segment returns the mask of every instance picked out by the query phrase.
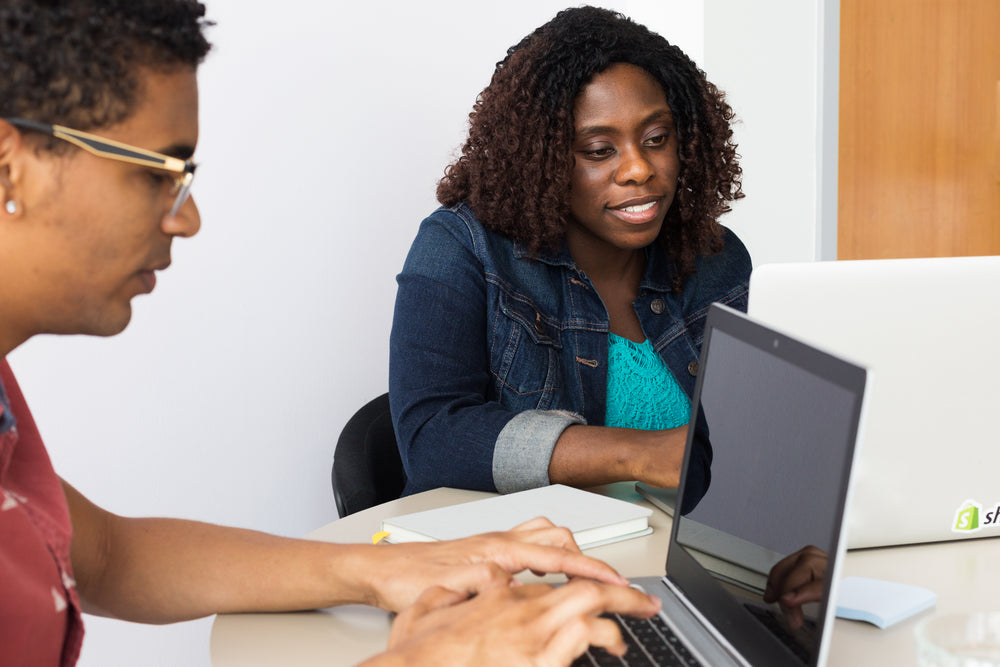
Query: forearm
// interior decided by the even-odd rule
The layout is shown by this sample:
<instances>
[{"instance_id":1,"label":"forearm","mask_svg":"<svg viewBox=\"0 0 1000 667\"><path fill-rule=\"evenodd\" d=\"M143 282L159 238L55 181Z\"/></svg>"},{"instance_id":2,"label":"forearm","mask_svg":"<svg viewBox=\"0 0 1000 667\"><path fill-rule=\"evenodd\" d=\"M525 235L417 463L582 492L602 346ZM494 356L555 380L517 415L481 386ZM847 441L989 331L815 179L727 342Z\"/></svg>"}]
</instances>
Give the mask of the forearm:
<instances>
[{"instance_id":1,"label":"forearm","mask_svg":"<svg viewBox=\"0 0 1000 667\"><path fill-rule=\"evenodd\" d=\"M88 612L141 622L164 623L185 620L222 612L284 611L320 608L341 604L373 602L373 594L364 577L366 556L374 547L359 545L340 545L282 538L253 531L171 519L127 519L115 517L109 522L107 555L101 566L79 582L81 596Z\"/></svg>"},{"instance_id":2,"label":"forearm","mask_svg":"<svg viewBox=\"0 0 1000 667\"><path fill-rule=\"evenodd\" d=\"M64 482L74 530L71 554L77 587L86 612L140 622L163 623L191 619L215 613L302 610L354 603L370 604L393 612L407 608L429 586L440 585L469 596L492 587L509 587L513 574L525 570L563 574L622 585L626 582L606 564L581 555L569 531L538 518L506 533L481 535L454 541L379 546L338 544L283 538L252 531L175 519L127 519L105 512Z\"/></svg>"},{"instance_id":3,"label":"forearm","mask_svg":"<svg viewBox=\"0 0 1000 667\"><path fill-rule=\"evenodd\" d=\"M663 487L672 487L678 484L686 436L686 427L667 431L646 431L630 429L580 425L574 425L565 429L556 444L549 465L550 482L584 487L623 481L639 480Z\"/></svg>"}]
</instances>

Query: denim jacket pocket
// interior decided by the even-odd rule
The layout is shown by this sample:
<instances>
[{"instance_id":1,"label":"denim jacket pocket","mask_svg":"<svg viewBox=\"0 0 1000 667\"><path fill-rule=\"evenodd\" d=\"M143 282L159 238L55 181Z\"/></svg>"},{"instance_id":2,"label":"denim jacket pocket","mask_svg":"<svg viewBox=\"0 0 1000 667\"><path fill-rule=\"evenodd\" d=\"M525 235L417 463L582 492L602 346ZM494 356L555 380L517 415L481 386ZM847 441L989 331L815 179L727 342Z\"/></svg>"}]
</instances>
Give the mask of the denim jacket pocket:
<instances>
[{"instance_id":1,"label":"denim jacket pocket","mask_svg":"<svg viewBox=\"0 0 1000 667\"><path fill-rule=\"evenodd\" d=\"M490 354L494 388L498 400L514 412L534 409L549 410L553 404L557 382L558 352L562 346L560 329L529 299L501 287L497 292L498 303L490 327Z\"/></svg>"}]
</instances>

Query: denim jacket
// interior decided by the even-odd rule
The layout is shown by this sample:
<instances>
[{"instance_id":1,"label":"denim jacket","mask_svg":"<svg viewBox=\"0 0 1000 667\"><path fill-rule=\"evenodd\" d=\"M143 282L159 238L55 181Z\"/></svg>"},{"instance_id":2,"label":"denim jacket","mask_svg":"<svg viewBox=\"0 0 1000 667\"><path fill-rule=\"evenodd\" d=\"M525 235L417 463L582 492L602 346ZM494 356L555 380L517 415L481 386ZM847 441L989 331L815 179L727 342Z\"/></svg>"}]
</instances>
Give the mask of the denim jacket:
<instances>
[{"instance_id":1,"label":"denim jacket","mask_svg":"<svg viewBox=\"0 0 1000 667\"><path fill-rule=\"evenodd\" d=\"M510 492L549 484L548 464L562 430L575 423L604 425L606 395L609 316L589 278L575 265L567 248L531 253L523 245L486 229L465 204L439 209L423 221L400 274L390 342L390 400L393 423L407 478L406 494L442 486ZM698 259L697 269L678 294L671 290L672 262L658 244L649 245L647 267L634 306L643 330L689 397L693 392L708 306L717 301L745 311L751 262L744 245L727 229L723 252ZM702 451L706 476L712 454Z\"/></svg>"}]
</instances>

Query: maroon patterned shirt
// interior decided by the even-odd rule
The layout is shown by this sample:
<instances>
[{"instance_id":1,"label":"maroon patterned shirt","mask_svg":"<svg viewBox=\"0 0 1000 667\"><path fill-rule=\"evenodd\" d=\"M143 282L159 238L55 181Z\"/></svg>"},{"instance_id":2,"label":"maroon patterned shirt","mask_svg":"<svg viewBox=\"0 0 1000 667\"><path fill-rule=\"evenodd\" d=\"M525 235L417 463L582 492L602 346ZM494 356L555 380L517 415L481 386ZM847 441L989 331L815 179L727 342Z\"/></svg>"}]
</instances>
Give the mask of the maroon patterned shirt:
<instances>
[{"instance_id":1,"label":"maroon patterned shirt","mask_svg":"<svg viewBox=\"0 0 1000 667\"><path fill-rule=\"evenodd\" d=\"M0 359L0 661L6 667L72 666L76 663L83 637L83 628L78 597L70 563L71 526L68 508L60 482L54 471L34 421L6 360Z\"/></svg>"}]
</instances>

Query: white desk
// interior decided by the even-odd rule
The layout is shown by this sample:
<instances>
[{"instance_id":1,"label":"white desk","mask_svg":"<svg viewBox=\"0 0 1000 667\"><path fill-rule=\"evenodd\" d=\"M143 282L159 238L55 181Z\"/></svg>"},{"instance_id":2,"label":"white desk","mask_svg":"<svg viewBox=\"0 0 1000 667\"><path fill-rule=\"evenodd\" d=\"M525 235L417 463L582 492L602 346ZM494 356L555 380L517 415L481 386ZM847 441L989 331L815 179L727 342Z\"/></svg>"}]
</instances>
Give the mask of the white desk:
<instances>
[{"instance_id":1,"label":"white desk","mask_svg":"<svg viewBox=\"0 0 1000 667\"><path fill-rule=\"evenodd\" d=\"M832 667L866 665L916 665L913 629L918 620L928 615L958 611L1000 609L1000 538L849 552L843 574L873 577L923 586L939 594L937 607L882 631L865 623L837 620L828 664ZM351 606L318 611L276 614L234 614L217 616L211 635L211 656L213 667L242 667L354 665L384 649L391 624L389 613L367 607ZM488 493L451 489L437 489L384 504L331 523L310 534L310 538L340 543L367 542L379 528L381 518L487 497ZM655 509L650 521L654 531L648 536L588 550L587 554L605 560L626 577L662 575L671 522L670 517ZM632 490L631 483L602 486L602 492L650 506Z\"/></svg>"}]
</instances>

